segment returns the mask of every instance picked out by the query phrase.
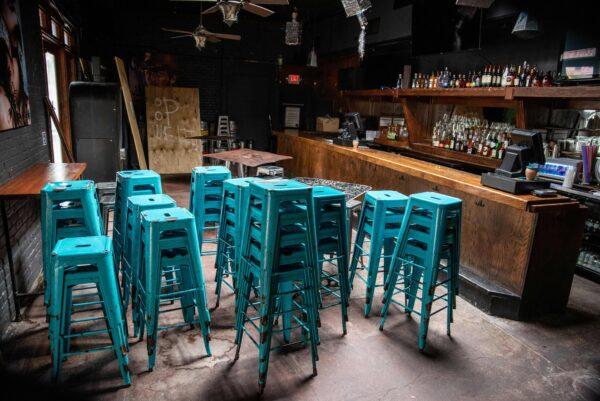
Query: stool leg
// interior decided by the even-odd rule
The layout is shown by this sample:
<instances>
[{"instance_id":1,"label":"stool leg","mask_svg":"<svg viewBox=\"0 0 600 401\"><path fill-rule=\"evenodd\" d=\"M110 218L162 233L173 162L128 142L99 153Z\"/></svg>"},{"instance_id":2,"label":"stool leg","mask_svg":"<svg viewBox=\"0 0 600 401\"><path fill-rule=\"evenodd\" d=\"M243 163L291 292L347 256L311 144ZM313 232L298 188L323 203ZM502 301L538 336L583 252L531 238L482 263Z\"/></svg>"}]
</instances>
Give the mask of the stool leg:
<instances>
[{"instance_id":1,"label":"stool leg","mask_svg":"<svg viewBox=\"0 0 600 401\"><path fill-rule=\"evenodd\" d=\"M262 395L266 383L270 354L270 350L272 335L272 330L274 318L275 300L274 294L276 289L276 283L271 282L268 288L262 288L267 291L263 294L264 301L261 307L260 331L259 346L259 390Z\"/></svg>"},{"instance_id":2,"label":"stool leg","mask_svg":"<svg viewBox=\"0 0 600 401\"><path fill-rule=\"evenodd\" d=\"M190 266L192 262L190 261L188 265L183 265L179 266L179 271L176 272L177 283L177 289L180 291L187 291L196 288L193 276L190 270L191 270ZM188 323L193 327L194 323L195 305L195 295L191 292L187 292L181 295L180 300L184 321Z\"/></svg>"},{"instance_id":3,"label":"stool leg","mask_svg":"<svg viewBox=\"0 0 600 401\"><path fill-rule=\"evenodd\" d=\"M127 350L128 348L124 325L124 321L121 308L119 287L116 278L113 273L114 269L112 255L107 254L99 264L100 292L104 301L106 315L107 325L111 335L121 374L126 386L131 384L130 373L128 367L128 361Z\"/></svg>"},{"instance_id":4,"label":"stool leg","mask_svg":"<svg viewBox=\"0 0 600 401\"><path fill-rule=\"evenodd\" d=\"M146 275L145 325L147 333L148 370L152 371L155 364L156 354L158 322L158 318L160 303L160 294L162 271L162 264L158 242L159 237L158 233L153 233L151 239L152 243L148 244L149 251L145 253L151 255L147 258Z\"/></svg>"},{"instance_id":5,"label":"stool leg","mask_svg":"<svg viewBox=\"0 0 600 401\"><path fill-rule=\"evenodd\" d=\"M388 279L385 282L384 287L383 306L381 312L381 316L379 328L381 330L383 330L388 311L395 291L399 273L401 268L402 268L401 263L397 258L398 250L398 244L394 251Z\"/></svg>"},{"instance_id":6,"label":"stool leg","mask_svg":"<svg viewBox=\"0 0 600 401\"><path fill-rule=\"evenodd\" d=\"M364 311L364 316L367 318L370 312L374 295L377 278L383 246L384 244L383 231L374 226L370 244L368 268L368 273L365 304ZM383 221L384 215L384 211L381 206L376 205L373 215L373 224L378 221Z\"/></svg>"},{"instance_id":7,"label":"stool leg","mask_svg":"<svg viewBox=\"0 0 600 401\"><path fill-rule=\"evenodd\" d=\"M239 304L237 309L236 336L235 342L237 345L235 360L238 359L244 332L244 327L246 320L247 312L250 300L249 301L250 297L252 288L251 284L255 278L251 272L247 272L249 273L243 277L239 289L240 289L239 300Z\"/></svg>"},{"instance_id":8,"label":"stool leg","mask_svg":"<svg viewBox=\"0 0 600 401\"><path fill-rule=\"evenodd\" d=\"M54 287L51 292L53 298L50 302L50 329L51 351L52 366L51 377L53 382L57 382L62 364L64 348L62 343L64 322L64 316L67 312L66 307L66 294L68 290L65 285L64 280L64 270L55 263L53 283Z\"/></svg>"},{"instance_id":9,"label":"stool leg","mask_svg":"<svg viewBox=\"0 0 600 401\"><path fill-rule=\"evenodd\" d=\"M285 343L289 343L291 336L292 316L293 312L291 312L293 308L292 292L294 285L292 282L283 282L279 284L279 291L281 295L280 300L280 306L282 314L283 334Z\"/></svg>"},{"instance_id":10,"label":"stool leg","mask_svg":"<svg viewBox=\"0 0 600 401\"><path fill-rule=\"evenodd\" d=\"M196 247L197 239L195 235L196 231L192 229L187 231L188 241L189 246L188 250L190 258L190 270L196 290L195 295L202 336L204 341L205 349L208 355L211 356L211 352L209 343L210 339L210 323L211 321L209 311L207 305L205 285L202 269L202 263L199 248Z\"/></svg>"},{"instance_id":11,"label":"stool leg","mask_svg":"<svg viewBox=\"0 0 600 401\"><path fill-rule=\"evenodd\" d=\"M355 244L353 251L352 256L350 267L349 287L350 293L353 289L353 284L356 273L357 266L359 257L361 257L363 253L361 250L363 246L365 234L364 228L366 217L364 214L365 208L365 204L363 201L363 204L356 235Z\"/></svg>"}]
</instances>

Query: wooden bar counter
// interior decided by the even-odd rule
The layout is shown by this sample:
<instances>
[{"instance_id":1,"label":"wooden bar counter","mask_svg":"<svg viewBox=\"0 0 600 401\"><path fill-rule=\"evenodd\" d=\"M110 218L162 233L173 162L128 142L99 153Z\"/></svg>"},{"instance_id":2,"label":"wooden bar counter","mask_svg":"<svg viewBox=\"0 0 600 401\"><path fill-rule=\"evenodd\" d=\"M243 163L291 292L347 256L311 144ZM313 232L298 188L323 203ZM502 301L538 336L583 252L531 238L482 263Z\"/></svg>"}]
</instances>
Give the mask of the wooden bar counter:
<instances>
[{"instance_id":1,"label":"wooden bar counter","mask_svg":"<svg viewBox=\"0 0 600 401\"><path fill-rule=\"evenodd\" d=\"M277 153L292 156L294 159L280 162L290 176L309 176L370 185L375 189L393 189L405 194L434 191L463 199L461 254L461 295L488 313L514 319L527 319L543 313L560 311L567 305L575 267L582 239L586 209L577 202L565 197L540 198L529 195L514 195L482 186L478 175L391 153L370 149L356 149L334 145L310 134L295 130L273 132L277 139Z\"/></svg>"}]
</instances>

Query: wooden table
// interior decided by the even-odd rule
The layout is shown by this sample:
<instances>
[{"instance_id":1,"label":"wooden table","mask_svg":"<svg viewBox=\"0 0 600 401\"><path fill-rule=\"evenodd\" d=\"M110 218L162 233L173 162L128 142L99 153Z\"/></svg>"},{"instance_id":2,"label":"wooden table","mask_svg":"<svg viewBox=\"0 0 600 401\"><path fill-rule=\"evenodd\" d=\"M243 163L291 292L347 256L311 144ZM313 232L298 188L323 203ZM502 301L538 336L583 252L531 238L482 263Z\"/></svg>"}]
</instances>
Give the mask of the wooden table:
<instances>
[{"instance_id":1,"label":"wooden table","mask_svg":"<svg viewBox=\"0 0 600 401\"><path fill-rule=\"evenodd\" d=\"M16 286L13 255L10 240L8 221L5 202L12 199L39 198L41 190L47 182L63 181L67 181L79 179L86 167L86 163L38 163L33 165L17 176L0 186L0 209L7 252L15 311L15 321L21 321L19 298L22 297L32 295L27 293L18 293Z\"/></svg>"},{"instance_id":2,"label":"wooden table","mask_svg":"<svg viewBox=\"0 0 600 401\"><path fill-rule=\"evenodd\" d=\"M235 150L203 155L206 157L237 164L239 166L258 167L263 165L275 163L280 161L293 159L292 157L278 154L250 149L237 149ZM243 177L243 169L239 167L238 176Z\"/></svg>"},{"instance_id":3,"label":"wooden table","mask_svg":"<svg viewBox=\"0 0 600 401\"><path fill-rule=\"evenodd\" d=\"M281 163L291 176L319 177L369 185L376 189L391 189L407 194L429 191L438 192L463 199L460 266L462 296L475 303L478 307L491 314L514 319L527 319L544 313L564 310L568 300L583 233L586 208L566 196L545 198L507 193L481 185L481 176L409 157L371 149L356 149L334 145L312 135L297 131L274 132L277 137L277 152L292 155L294 159Z\"/></svg>"}]
</instances>

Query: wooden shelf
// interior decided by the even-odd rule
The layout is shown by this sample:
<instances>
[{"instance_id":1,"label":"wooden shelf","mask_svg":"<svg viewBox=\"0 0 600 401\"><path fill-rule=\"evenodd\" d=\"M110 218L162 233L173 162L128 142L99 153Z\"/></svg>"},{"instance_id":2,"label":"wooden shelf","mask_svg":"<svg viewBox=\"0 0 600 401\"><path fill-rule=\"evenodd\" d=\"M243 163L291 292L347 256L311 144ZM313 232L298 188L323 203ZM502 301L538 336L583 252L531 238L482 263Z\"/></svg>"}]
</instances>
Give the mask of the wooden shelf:
<instances>
[{"instance_id":1,"label":"wooden shelf","mask_svg":"<svg viewBox=\"0 0 600 401\"><path fill-rule=\"evenodd\" d=\"M562 99L591 99L600 100L600 86L574 86L572 87L510 87L504 88L500 87L480 88L460 88L444 89L440 88L430 89L385 89L381 90L375 89L344 91L341 92L342 96L357 97L370 97L374 98L381 97L403 98L410 97L465 97L469 98L476 97L488 97L512 100L529 98Z\"/></svg>"},{"instance_id":2,"label":"wooden shelf","mask_svg":"<svg viewBox=\"0 0 600 401\"><path fill-rule=\"evenodd\" d=\"M492 170L500 166L502 160L477 155L473 155L462 152L435 147L428 143L412 143L410 149L411 151L424 154L425 155L431 156L477 167Z\"/></svg>"}]
</instances>

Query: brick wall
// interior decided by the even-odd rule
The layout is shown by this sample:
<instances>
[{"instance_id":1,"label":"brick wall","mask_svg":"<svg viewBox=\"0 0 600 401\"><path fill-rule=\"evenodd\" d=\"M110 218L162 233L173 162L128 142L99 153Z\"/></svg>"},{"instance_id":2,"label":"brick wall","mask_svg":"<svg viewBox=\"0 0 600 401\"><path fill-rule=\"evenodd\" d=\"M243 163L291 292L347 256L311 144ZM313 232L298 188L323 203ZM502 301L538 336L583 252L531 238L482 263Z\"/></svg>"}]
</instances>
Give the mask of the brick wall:
<instances>
[{"instance_id":1,"label":"brick wall","mask_svg":"<svg viewBox=\"0 0 600 401\"><path fill-rule=\"evenodd\" d=\"M15 176L36 162L48 162L48 149L42 138L46 130L46 118L42 99L45 92L45 79L43 61L41 50L41 41L37 16L37 1L20 1L21 21L29 86L30 105L32 120L31 126L0 132L0 184ZM20 292L32 290L41 271L41 246L39 213L40 213L39 201L31 199L23 201L10 201L6 203L11 243L16 271L16 284ZM0 230L0 331L1 333L14 315L13 302L11 294L11 285L3 230Z\"/></svg>"}]
</instances>

